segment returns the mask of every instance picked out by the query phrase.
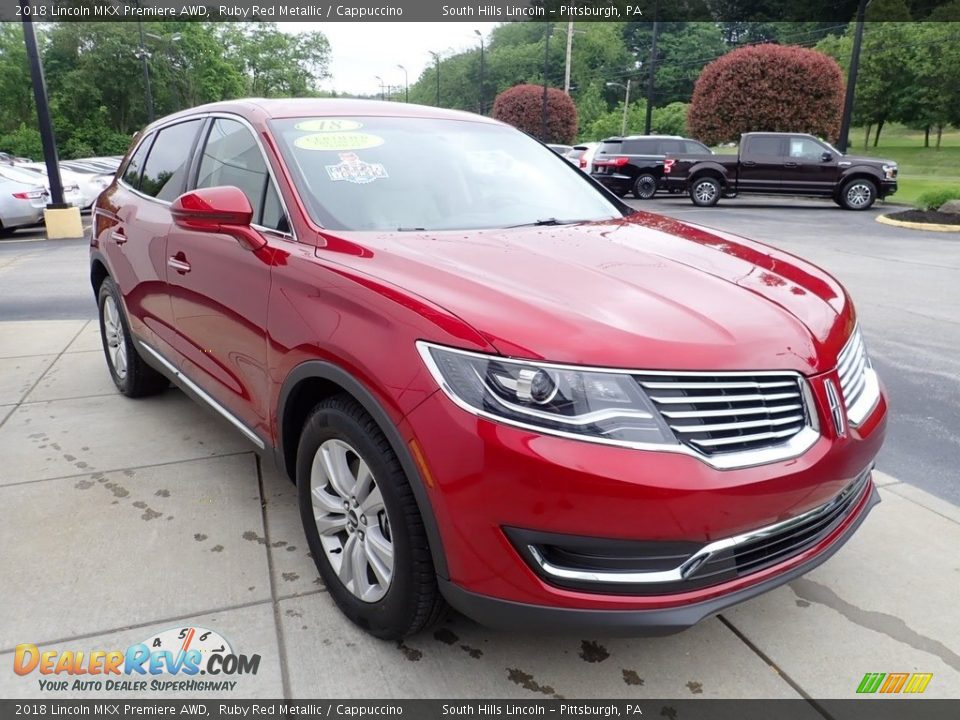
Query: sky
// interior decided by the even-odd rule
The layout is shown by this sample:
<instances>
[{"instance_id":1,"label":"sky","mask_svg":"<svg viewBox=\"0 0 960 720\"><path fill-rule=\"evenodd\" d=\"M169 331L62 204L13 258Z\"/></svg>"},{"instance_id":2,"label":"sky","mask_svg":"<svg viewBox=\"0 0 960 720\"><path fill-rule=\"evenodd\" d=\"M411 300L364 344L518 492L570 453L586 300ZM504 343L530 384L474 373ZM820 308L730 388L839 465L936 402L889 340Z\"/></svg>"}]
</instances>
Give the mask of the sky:
<instances>
[{"instance_id":1,"label":"sky","mask_svg":"<svg viewBox=\"0 0 960 720\"><path fill-rule=\"evenodd\" d=\"M479 46L479 40L474 31L479 29L487 42L491 31L499 23L471 23L459 22L380 22L278 23L278 27L288 33L319 30L325 34L331 45L331 78L321 83L321 88L354 94L375 94L381 92L376 76L382 77L385 84L403 88L405 74L396 65L401 64L407 68L410 85L414 83L426 66L434 62L428 51L440 52L442 56Z\"/></svg>"}]
</instances>

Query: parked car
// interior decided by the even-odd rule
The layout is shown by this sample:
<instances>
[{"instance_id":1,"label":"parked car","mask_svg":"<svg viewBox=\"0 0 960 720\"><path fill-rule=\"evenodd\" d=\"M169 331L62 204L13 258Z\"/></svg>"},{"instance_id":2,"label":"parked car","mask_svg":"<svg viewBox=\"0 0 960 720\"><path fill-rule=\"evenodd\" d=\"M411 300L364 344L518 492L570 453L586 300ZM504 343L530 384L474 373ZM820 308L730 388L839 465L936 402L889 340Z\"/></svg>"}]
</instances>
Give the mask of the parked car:
<instances>
[{"instance_id":1,"label":"parked car","mask_svg":"<svg viewBox=\"0 0 960 720\"><path fill-rule=\"evenodd\" d=\"M20 167L0 165L0 234L9 234L18 227L33 225L42 222L44 209L49 201L49 189L46 184L46 177ZM79 199L79 192L75 185L64 186L65 201L75 204Z\"/></svg>"},{"instance_id":2,"label":"parked car","mask_svg":"<svg viewBox=\"0 0 960 720\"><path fill-rule=\"evenodd\" d=\"M71 168L62 162L60 168L61 181L66 186L77 187L79 196L75 204L82 210L89 210L97 196L109 185L113 178L113 173L80 172ZM30 163L18 166L24 170L35 173L42 178L45 184L49 185L45 163Z\"/></svg>"},{"instance_id":3,"label":"parked car","mask_svg":"<svg viewBox=\"0 0 960 720\"><path fill-rule=\"evenodd\" d=\"M652 633L674 632L820 565L849 538L878 499L870 472L886 431L886 398L869 362L850 296L836 280L809 263L766 245L628 208L538 142L496 120L451 110L372 101L257 99L207 105L160 119L136 137L116 179L95 203L90 269L107 366L119 392L134 398L162 391L171 380L222 417L296 483L307 543L330 596L349 618L377 637L398 638L421 630L439 618L446 602L487 625L535 630Z\"/></svg>"},{"instance_id":4,"label":"parked car","mask_svg":"<svg viewBox=\"0 0 960 720\"><path fill-rule=\"evenodd\" d=\"M697 141L677 136L635 136L609 138L603 141L594 155L592 177L621 198L632 192L637 199L651 199L662 185L664 173L664 157L670 153L712 153L708 147Z\"/></svg>"},{"instance_id":5,"label":"parked car","mask_svg":"<svg viewBox=\"0 0 960 720\"><path fill-rule=\"evenodd\" d=\"M573 149L572 146L563 144L549 144L546 146L562 157L566 157L569 152Z\"/></svg>"},{"instance_id":6,"label":"parked car","mask_svg":"<svg viewBox=\"0 0 960 720\"><path fill-rule=\"evenodd\" d=\"M65 161L61 161L61 166L73 171L83 173L87 173L95 175L111 175L115 174L122 160L122 157L109 156L111 157L105 157L83 158Z\"/></svg>"},{"instance_id":7,"label":"parked car","mask_svg":"<svg viewBox=\"0 0 960 720\"><path fill-rule=\"evenodd\" d=\"M897 191L898 166L895 161L845 155L827 143L807 134L783 133L747 133L742 136L737 155L701 155L683 152L669 158L665 170L667 187L680 192L688 192L695 205L709 207L717 204L722 194L739 193L781 194L832 198L837 205L852 210L865 210L872 206L876 199L888 197Z\"/></svg>"},{"instance_id":8,"label":"parked car","mask_svg":"<svg viewBox=\"0 0 960 720\"><path fill-rule=\"evenodd\" d=\"M589 142L572 147L574 148L566 155L566 159L575 165L584 172L589 175L592 171L594 155L600 144L593 142Z\"/></svg>"}]
</instances>

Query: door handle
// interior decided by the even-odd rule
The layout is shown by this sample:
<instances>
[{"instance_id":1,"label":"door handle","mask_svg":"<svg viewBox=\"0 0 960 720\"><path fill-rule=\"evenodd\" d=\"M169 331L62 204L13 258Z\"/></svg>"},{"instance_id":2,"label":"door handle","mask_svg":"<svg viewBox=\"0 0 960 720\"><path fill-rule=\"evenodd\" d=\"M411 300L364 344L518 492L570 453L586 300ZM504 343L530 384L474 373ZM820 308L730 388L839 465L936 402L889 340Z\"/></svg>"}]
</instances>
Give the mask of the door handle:
<instances>
[{"instance_id":1,"label":"door handle","mask_svg":"<svg viewBox=\"0 0 960 720\"><path fill-rule=\"evenodd\" d=\"M741 165L748 166L752 166L756 165L756 162L751 160L745 160L747 161L742 161Z\"/></svg>"},{"instance_id":2,"label":"door handle","mask_svg":"<svg viewBox=\"0 0 960 720\"><path fill-rule=\"evenodd\" d=\"M175 256L168 258L167 265L176 271L180 274L185 274L191 271L191 265L186 261Z\"/></svg>"},{"instance_id":3,"label":"door handle","mask_svg":"<svg viewBox=\"0 0 960 720\"><path fill-rule=\"evenodd\" d=\"M111 231L110 237L116 244L121 245L126 243L128 238L126 236L123 230L121 229Z\"/></svg>"}]
</instances>

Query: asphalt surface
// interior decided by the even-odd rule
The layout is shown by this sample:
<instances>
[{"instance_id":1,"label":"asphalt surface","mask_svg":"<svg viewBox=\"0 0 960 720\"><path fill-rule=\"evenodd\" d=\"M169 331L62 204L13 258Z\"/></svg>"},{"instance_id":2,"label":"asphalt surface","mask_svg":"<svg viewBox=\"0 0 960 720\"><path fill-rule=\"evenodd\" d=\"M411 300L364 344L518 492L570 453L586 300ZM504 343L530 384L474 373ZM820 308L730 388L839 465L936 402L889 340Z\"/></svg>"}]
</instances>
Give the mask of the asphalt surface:
<instances>
[{"instance_id":1,"label":"asphalt surface","mask_svg":"<svg viewBox=\"0 0 960 720\"><path fill-rule=\"evenodd\" d=\"M842 211L829 201L753 198L726 200L713 209L695 208L686 197L660 197L647 202L629 201L633 206L766 242L810 260L836 276L846 286L855 300L870 355L886 386L892 407L888 440L877 463L880 470L960 506L960 328L960 234L920 232L875 223L875 216L890 209L881 207L865 212ZM95 308L87 276L86 241L45 241L39 231L20 231L11 238L0 239L0 320L49 320L94 318Z\"/></svg>"}]
</instances>

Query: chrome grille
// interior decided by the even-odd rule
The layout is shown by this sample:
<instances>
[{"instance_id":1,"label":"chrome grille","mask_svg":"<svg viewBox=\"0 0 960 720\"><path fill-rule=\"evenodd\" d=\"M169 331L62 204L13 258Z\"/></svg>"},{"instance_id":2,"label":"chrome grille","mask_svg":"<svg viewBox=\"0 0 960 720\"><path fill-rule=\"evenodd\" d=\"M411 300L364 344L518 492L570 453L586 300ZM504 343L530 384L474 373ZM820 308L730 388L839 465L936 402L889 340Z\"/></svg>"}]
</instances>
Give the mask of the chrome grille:
<instances>
[{"instance_id":1,"label":"chrome grille","mask_svg":"<svg viewBox=\"0 0 960 720\"><path fill-rule=\"evenodd\" d=\"M637 375L636 379L655 405L680 442L706 455L753 450L779 445L800 432L808 423L800 377L793 374L737 374L719 375L700 374L666 375Z\"/></svg>"},{"instance_id":2,"label":"chrome grille","mask_svg":"<svg viewBox=\"0 0 960 720\"><path fill-rule=\"evenodd\" d=\"M859 328L857 328L840 354L838 360L838 376L845 407L848 413L850 412L862 395L867 385L867 371L870 367L866 351Z\"/></svg>"}]
</instances>

